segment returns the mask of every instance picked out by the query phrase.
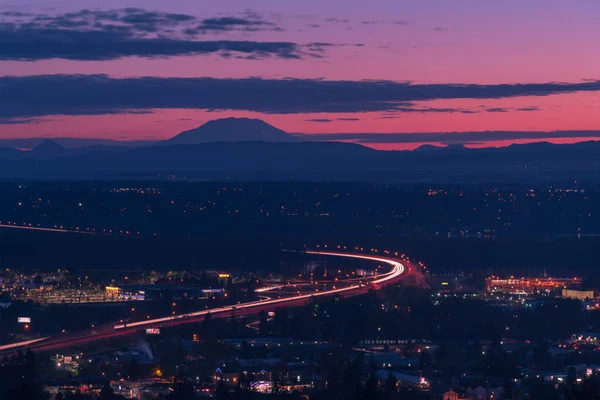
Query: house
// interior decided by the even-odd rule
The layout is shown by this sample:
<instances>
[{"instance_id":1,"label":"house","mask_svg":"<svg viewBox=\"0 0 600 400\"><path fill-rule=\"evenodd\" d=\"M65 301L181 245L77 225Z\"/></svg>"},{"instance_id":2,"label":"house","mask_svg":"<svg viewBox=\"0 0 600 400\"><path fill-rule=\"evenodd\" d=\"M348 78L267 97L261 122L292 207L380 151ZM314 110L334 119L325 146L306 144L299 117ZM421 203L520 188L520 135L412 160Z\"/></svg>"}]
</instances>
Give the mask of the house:
<instances>
[{"instance_id":1,"label":"house","mask_svg":"<svg viewBox=\"0 0 600 400\"><path fill-rule=\"evenodd\" d=\"M467 398L463 395L458 393L451 389L451 390L448 391L442 394L442 400L464 400Z\"/></svg>"},{"instance_id":2,"label":"house","mask_svg":"<svg viewBox=\"0 0 600 400\"><path fill-rule=\"evenodd\" d=\"M412 387L417 388L424 390L429 390L430 384L425 378L419 375L415 375L409 374L393 371L391 371L392 374L398 382L398 386ZM386 380L391 370L385 370L381 369L377 371L377 377L381 383Z\"/></svg>"}]
</instances>

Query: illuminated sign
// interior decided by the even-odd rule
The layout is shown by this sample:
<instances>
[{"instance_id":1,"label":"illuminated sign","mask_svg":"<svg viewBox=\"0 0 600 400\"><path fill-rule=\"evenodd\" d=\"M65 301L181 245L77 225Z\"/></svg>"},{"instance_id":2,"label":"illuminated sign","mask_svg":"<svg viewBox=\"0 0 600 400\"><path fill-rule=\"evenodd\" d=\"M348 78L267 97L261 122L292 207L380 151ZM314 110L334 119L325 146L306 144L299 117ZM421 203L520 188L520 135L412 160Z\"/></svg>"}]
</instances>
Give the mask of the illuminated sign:
<instances>
[{"instance_id":1,"label":"illuminated sign","mask_svg":"<svg viewBox=\"0 0 600 400\"><path fill-rule=\"evenodd\" d=\"M273 389L273 383L270 381L257 381L249 383L250 389L253 391L261 393L272 393Z\"/></svg>"},{"instance_id":2,"label":"illuminated sign","mask_svg":"<svg viewBox=\"0 0 600 400\"><path fill-rule=\"evenodd\" d=\"M202 289L202 292L206 294L221 293L223 292L223 289Z\"/></svg>"},{"instance_id":3,"label":"illuminated sign","mask_svg":"<svg viewBox=\"0 0 600 400\"><path fill-rule=\"evenodd\" d=\"M21 323L31 323L31 318L29 317L18 317L18 322Z\"/></svg>"},{"instance_id":4,"label":"illuminated sign","mask_svg":"<svg viewBox=\"0 0 600 400\"><path fill-rule=\"evenodd\" d=\"M220 279L226 279L230 277L230 274L226 273L222 273L218 274L218 276Z\"/></svg>"},{"instance_id":5,"label":"illuminated sign","mask_svg":"<svg viewBox=\"0 0 600 400\"><path fill-rule=\"evenodd\" d=\"M443 282L442 283L441 282L442 286L446 286L450 284L447 282Z\"/></svg>"},{"instance_id":6,"label":"illuminated sign","mask_svg":"<svg viewBox=\"0 0 600 400\"><path fill-rule=\"evenodd\" d=\"M147 328L146 330L146 334L151 335L159 335L160 333L160 328Z\"/></svg>"}]
</instances>

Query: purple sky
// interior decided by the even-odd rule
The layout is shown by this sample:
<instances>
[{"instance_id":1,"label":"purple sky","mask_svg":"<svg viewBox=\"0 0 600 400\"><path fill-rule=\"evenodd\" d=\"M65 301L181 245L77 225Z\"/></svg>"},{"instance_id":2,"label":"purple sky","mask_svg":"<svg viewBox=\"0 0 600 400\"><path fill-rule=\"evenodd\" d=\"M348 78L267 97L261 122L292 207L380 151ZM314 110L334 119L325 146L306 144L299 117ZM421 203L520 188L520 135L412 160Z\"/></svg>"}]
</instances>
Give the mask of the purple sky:
<instances>
[{"instance_id":1,"label":"purple sky","mask_svg":"<svg viewBox=\"0 0 600 400\"><path fill-rule=\"evenodd\" d=\"M547 0L515 1L409 1L385 0L371 1L220 1L61 1L39 0L20 2L0 0L0 89L0 109L0 137L101 137L121 140L166 138L212 119L228 116L249 116L263 119L287 131L310 133L374 133L514 131L505 142L482 134L476 145L498 145L536 140L528 131L570 131L565 135L550 134L553 142L572 142L595 135L577 135L577 130L600 131L600 24L600 2L595 0L563 1ZM395 139L393 143L369 143L379 148L412 148L419 144ZM73 75L103 74L108 83L73 81ZM160 77L150 92L142 77ZM391 81L393 85L367 84L379 80ZM249 85L246 78L261 78ZM192 78L185 82L168 78ZM180 98L163 93L181 93ZM208 83L200 78L217 78Z\"/></svg>"}]
</instances>

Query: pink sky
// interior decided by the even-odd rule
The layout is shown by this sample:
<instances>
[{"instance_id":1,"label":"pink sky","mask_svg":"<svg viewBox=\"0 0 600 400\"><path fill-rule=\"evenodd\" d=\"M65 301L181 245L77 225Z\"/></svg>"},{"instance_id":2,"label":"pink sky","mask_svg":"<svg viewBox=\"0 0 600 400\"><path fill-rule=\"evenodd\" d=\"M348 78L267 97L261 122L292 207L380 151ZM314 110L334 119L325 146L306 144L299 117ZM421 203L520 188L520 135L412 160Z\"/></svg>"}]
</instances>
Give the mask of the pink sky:
<instances>
[{"instance_id":1,"label":"pink sky","mask_svg":"<svg viewBox=\"0 0 600 400\"><path fill-rule=\"evenodd\" d=\"M131 57L110 61L74 61L55 59L30 62L16 61L0 61L0 75L85 74L106 74L113 77L132 77L143 76L239 78L254 76L269 78L321 78L329 80L388 80L427 83L507 84L516 83L580 82L589 79L600 80L600 25L596 22L600 11L600 2L593 0L570 1L546 0L489 2L470 0L413 2L392 0L369 2L355 0L323 2L315 0L296 2L280 2L263 0L211 2L141 0L129 1L71 1L31 0L22 5L0 0L0 10L15 10L38 14L76 11L86 8L108 9L130 7L190 14L201 19L222 16L238 16L249 7L263 19L283 28L282 32L232 32L206 36L201 39L271 41L290 41L295 43L326 42L344 46L326 48L323 58L295 60L271 58L256 61L223 58L215 55L147 59ZM259 118L289 132L317 133L380 132L384 133L507 130L519 131L600 130L600 94L596 92L578 92L558 95L496 99L457 99L429 101L415 104L422 107L463 109L506 108L508 112L447 113L397 113L395 119L382 119L383 113L293 114L284 115L243 112L174 109L156 110L154 114L130 115L50 116L28 124L0 124L0 137L100 137L122 140L167 138L215 118L237 116ZM414 145L385 145L379 148L406 148ZM331 119L328 123L308 122L312 119ZM516 111L526 107L536 107L537 111ZM358 121L340 121L339 118L358 118ZM325 21L328 17L349 22ZM488 145L504 145L508 143L489 142Z\"/></svg>"}]
</instances>

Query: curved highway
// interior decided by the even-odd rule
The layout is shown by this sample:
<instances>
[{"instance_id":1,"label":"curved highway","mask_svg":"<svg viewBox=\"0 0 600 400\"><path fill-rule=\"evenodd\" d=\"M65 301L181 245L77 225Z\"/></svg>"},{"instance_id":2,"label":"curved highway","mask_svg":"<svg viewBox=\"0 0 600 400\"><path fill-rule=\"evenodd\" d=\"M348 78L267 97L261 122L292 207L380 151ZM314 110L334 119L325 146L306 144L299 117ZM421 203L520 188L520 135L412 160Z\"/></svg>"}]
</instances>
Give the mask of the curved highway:
<instances>
[{"instance_id":1,"label":"curved highway","mask_svg":"<svg viewBox=\"0 0 600 400\"><path fill-rule=\"evenodd\" d=\"M407 272L407 268L396 259L376 256L335 252L317 251L306 251L307 254L363 259L387 264L391 266L391 271L378 275L366 284L354 284L341 288L319 291L313 293L282 298L256 301L167 317L148 320L124 324L111 325L67 335L44 338L0 346L0 353L14 351L19 348L29 348L35 351L54 350L74 345L87 343L124 335L130 334L142 329L177 325L201 321L209 314L214 318L220 318L246 315L281 307L295 307L308 304L313 298L336 295L347 297L366 293L372 289L378 290L383 286L397 281Z\"/></svg>"}]
</instances>

